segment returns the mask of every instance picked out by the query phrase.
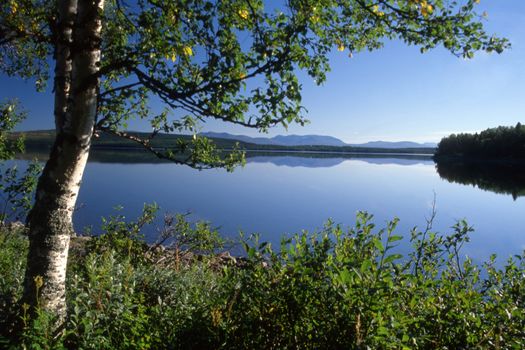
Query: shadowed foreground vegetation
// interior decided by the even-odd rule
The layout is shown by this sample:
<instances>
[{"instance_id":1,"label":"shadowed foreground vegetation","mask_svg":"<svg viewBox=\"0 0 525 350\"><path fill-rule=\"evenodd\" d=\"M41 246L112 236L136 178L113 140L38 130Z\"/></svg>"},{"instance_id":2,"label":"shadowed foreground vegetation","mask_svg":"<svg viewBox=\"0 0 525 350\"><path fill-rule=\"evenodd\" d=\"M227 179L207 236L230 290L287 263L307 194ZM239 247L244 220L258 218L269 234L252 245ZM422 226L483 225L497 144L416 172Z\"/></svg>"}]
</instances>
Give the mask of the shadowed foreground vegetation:
<instances>
[{"instance_id":1,"label":"shadowed foreground vegetation","mask_svg":"<svg viewBox=\"0 0 525 350\"><path fill-rule=\"evenodd\" d=\"M59 334L50 334L52 318L38 309L32 318L27 306L17 304L21 294L27 242L22 229L3 228L0 238L0 348L53 349L57 348L88 349L197 349L201 348L288 349L318 348L329 349L524 349L525 342L525 255L516 256L499 269L495 265L495 257L481 266L476 266L468 259L462 259L461 250L471 230L465 222L458 222L448 236L414 229L410 234L411 250L406 256L397 255L394 248L403 238L394 234L397 220L391 221L383 231L376 229L369 214L359 213L354 227L345 230L329 221L321 232L297 235L276 250L254 238L244 241L245 257L236 259L220 253L224 245L217 232L204 223L190 224L181 216L166 218L161 239L168 247L146 245L141 239L141 232L154 220L156 208L148 206L136 222L125 222L118 216L105 220L103 236L89 238L75 238L70 254L67 279L68 318Z\"/></svg>"}]
</instances>

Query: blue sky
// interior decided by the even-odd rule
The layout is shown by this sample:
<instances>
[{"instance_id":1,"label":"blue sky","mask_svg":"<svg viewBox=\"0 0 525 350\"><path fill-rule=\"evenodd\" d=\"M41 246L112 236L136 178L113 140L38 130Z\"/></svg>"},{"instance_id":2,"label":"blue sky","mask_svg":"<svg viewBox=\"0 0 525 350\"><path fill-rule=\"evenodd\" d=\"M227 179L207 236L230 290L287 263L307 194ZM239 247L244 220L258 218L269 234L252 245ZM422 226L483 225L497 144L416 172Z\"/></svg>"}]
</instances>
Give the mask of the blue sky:
<instances>
[{"instance_id":1,"label":"blue sky","mask_svg":"<svg viewBox=\"0 0 525 350\"><path fill-rule=\"evenodd\" d=\"M500 55L479 53L471 60L459 59L441 48L422 54L417 47L408 47L399 42L387 42L382 50L356 54L350 59L346 53L334 51L331 56L332 70L323 86L317 86L306 76L303 80L303 102L308 111L307 117L312 122L305 127L291 126L288 130L273 128L267 136L279 134L318 134L335 136L348 143L358 143L372 140L434 142L451 133L480 131L486 128L501 125L512 125L525 120L525 0L481 0L479 7L480 12L487 11L488 19L485 23L488 31L510 39L513 48ZM44 93L34 93L33 85L17 79L1 76L0 99L18 97L29 112L29 118L20 126L23 130L53 128L53 98L50 92ZM212 121L202 126L202 131L222 131L255 136L256 131Z\"/></svg>"}]
</instances>

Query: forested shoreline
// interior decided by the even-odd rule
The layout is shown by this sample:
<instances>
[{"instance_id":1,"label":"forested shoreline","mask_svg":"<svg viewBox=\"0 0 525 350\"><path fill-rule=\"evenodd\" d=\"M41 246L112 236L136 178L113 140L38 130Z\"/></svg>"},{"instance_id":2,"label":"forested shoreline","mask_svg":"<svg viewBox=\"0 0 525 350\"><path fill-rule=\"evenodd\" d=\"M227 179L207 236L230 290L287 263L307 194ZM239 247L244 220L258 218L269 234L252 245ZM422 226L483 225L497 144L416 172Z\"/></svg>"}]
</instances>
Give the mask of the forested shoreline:
<instances>
[{"instance_id":1,"label":"forested shoreline","mask_svg":"<svg viewBox=\"0 0 525 350\"><path fill-rule=\"evenodd\" d=\"M517 160L521 161L525 160L525 127L518 122L515 126L500 126L493 128L487 129L478 133L467 133L453 134L442 139L439 143L434 157L438 160L455 159L485 160L498 161L508 161Z\"/></svg>"}]
</instances>

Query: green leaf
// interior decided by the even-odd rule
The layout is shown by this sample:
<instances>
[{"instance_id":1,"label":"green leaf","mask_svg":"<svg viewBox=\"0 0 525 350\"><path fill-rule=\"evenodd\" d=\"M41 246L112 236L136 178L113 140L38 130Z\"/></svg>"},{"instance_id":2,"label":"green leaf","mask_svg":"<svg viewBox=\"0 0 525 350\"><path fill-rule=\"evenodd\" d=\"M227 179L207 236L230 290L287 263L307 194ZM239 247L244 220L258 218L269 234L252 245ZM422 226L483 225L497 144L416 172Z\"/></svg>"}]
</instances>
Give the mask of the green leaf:
<instances>
[{"instance_id":1,"label":"green leaf","mask_svg":"<svg viewBox=\"0 0 525 350\"><path fill-rule=\"evenodd\" d=\"M403 239L403 236L395 235L391 235L393 236L388 237L388 243L392 243Z\"/></svg>"},{"instance_id":2,"label":"green leaf","mask_svg":"<svg viewBox=\"0 0 525 350\"><path fill-rule=\"evenodd\" d=\"M365 259L361 265L360 270L363 273L365 273L369 271L373 265L371 260L370 259Z\"/></svg>"},{"instance_id":3,"label":"green leaf","mask_svg":"<svg viewBox=\"0 0 525 350\"><path fill-rule=\"evenodd\" d=\"M385 250L384 246L380 239L374 237L372 241L373 244L376 249L381 253L383 253Z\"/></svg>"},{"instance_id":4,"label":"green leaf","mask_svg":"<svg viewBox=\"0 0 525 350\"><path fill-rule=\"evenodd\" d=\"M393 261L401 259L404 256L400 254L393 254L388 256L384 259L384 262L385 264L393 262Z\"/></svg>"}]
</instances>

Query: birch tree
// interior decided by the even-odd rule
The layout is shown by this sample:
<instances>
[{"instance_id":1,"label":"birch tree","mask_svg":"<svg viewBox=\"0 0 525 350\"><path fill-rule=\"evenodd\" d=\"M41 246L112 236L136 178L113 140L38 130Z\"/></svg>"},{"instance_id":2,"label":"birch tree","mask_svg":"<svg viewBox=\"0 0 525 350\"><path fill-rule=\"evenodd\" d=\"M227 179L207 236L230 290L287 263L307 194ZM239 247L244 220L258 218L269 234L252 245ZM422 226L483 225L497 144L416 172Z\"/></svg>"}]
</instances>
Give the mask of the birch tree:
<instances>
[{"instance_id":1,"label":"birch tree","mask_svg":"<svg viewBox=\"0 0 525 350\"><path fill-rule=\"evenodd\" d=\"M502 52L508 45L507 40L488 35L482 26L483 16L475 9L480 0L291 0L265 3L261 0L54 0L4 0L0 6L0 69L4 74L32 80L39 91L50 87L54 93L55 142L38 184L34 206L28 217L30 246L25 284L24 302L32 306L37 305L63 319L66 315L65 278L73 212L93 137L102 132L128 138L161 157L194 167L233 167L241 158L237 152L222 157L210 141L197 135L193 139L177 142L172 149L161 151L151 148L151 141L158 133L195 132L196 126L211 118L264 131L273 126L305 123L305 112L301 104L301 86L297 74L304 71L318 84L323 84L329 67L329 52L339 51L350 56L364 50L380 49L385 41L395 39L420 47L422 52L440 45L459 57L471 58L476 50ZM126 132L126 124L133 119L146 119L154 130L149 137L142 139ZM165 110L153 112L148 101L152 98L165 104Z\"/></svg>"}]
</instances>

